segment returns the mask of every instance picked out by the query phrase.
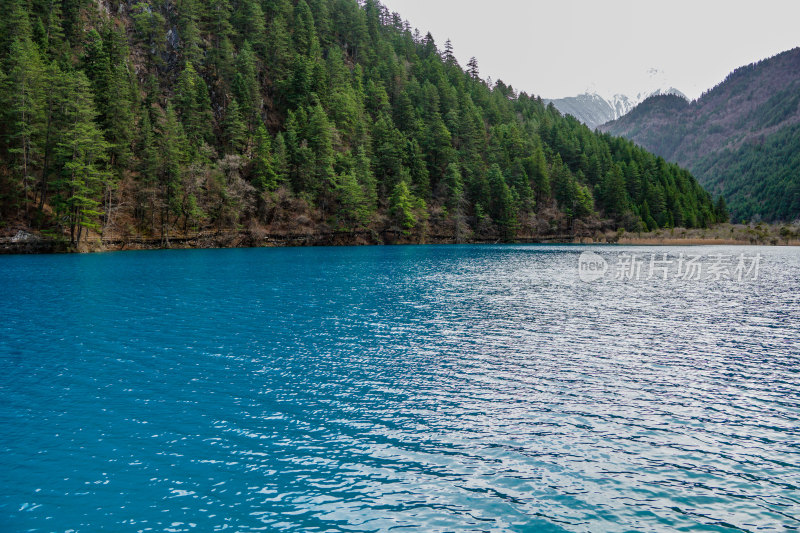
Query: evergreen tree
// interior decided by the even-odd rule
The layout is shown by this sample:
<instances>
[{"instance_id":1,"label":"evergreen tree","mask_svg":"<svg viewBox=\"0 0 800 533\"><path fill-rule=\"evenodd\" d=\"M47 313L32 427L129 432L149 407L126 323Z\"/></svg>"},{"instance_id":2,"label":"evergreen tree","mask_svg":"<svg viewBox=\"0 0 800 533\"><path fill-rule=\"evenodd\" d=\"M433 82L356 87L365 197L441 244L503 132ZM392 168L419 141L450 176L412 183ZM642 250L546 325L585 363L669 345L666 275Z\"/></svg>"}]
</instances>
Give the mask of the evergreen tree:
<instances>
[{"instance_id":1,"label":"evergreen tree","mask_svg":"<svg viewBox=\"0 0 800 533\"><path fill-rule=\"evenodd\" d=\"M132 5L132 17L137 35L141 42L145 45L150 58L155 64L160 66L162 63L161 53L165 51L165 38L166 33L165 28L166 21L163 15L155 8L147 2L140 2Z\"/></svg>"},{"instance_id":2,"label":"evergreen tree","mask_svg":"<svg viewBox=\"0 0 800 533\"><path fill-rule=\"evenodd\" d=\"M191 63L187 63L178 79L175 98L175 105L188 139L193 146L198 146L204 142L212 142L212 129L213 122L208 89L205 82L196 71Z\"/></svg>"},{"instance_id":3,"label":"evergreen tree","mask_svg":"<svg viewBox=\"0 0 800 533\"><path fill-rule=\"evenodd\" d=\"M235 154L241 153L244 149L247 141L247 129L236 98L233 98L226 111L225 119L223 125L224 136L228 153Z\"/></svg>"},{"instance_id":4,"label":"evergreen tree","mask_svg":"<svg viewBox=\"0 0 800 533\"><path fill-rule=\"evenodd\" d=\"M241 111L249 130L254 128L255 124L260 120L261 106L261 98L256 70L256 65L255 56L249 42L246 40L237 58L236 67L236 73L233 84L233 93L238 103L241 107Z\"/></svg>"},{"instance_id":5,"label":"evergreen tree","mask_svg":"<svg viewBox=\"0 0 800 533\"><path fill-rule=\"evenodd\" d=\"M538 145L533 155L523 160L523 164L529 177L534 196L535 202L537 206L542 206L551 196L550 178L545 157L542 149Z\"/></svg>"},{"instance_id":6,"label":"evergreen tree","mask_svg":"<svg viewBox=\"0 0 800 533\"><path fill-rule=\"evenodd\" d=\"M334 153L333 148L333 127L321 105L317 104L309 110L306 132L306 140L313 156L310 190L316 193L330 185L333 174Z\"/></svg>"},{"instance_id":7,"label":"evergreen tree","mask_svg":"<svg viewBox=\"0 0 800 533\"><path fill-rule=\"evenodd\" d=\"M256 132L255 139L254 155L252 165L252 182L255 188L260 191L271 191L276 189L279 183L279 177L275 169L275 165L272 152L270 137L263 123Z\"/></svg>"},{"instance_id":8,"label":"evergreen tree","mask_svg":"<svg viewBox=\"0 0 800 533\"><path fill-rule=\"evenodd\" d=\"M178 17L178 30L181 37L181 50L184 61L188 64L200 64L202 60L201 37L199 24L200 18L200 7L201 5L199 0L176 0L176 10Z\"/></svg>"},{"instance_id":9,"label":"evergreen tree","mask_svg":"<svg viewBox=\"0 0 800 533\"><path fill-rule=\"evenodd\" d=\"M290 36L285 18L282 16L276 16L270 24L268 31L269 38L267 42L267 66L269 77L273 87L273 95L275 92L274 88L283 88L289 77L292 60L292 54ZM279 101L286 101L280 95L276 95Z\"/></svg>"},{"instance_id":10,"label":"evergreen tree","mask_svg":"<svg viewBox=\"0 0 800 533\"><path fill-rule=\"evenodd\" d=\"M410 235L412 230L419 224L420 220L419 213L425 209L425 202L412 194L405 180L400 180L394 188L389 202L390 208L390 213L405 235Z\"/></svg>"},{"instance_id":11,"label":"evergreen tree","mask_svg":"<svg viewBox=\"0 0 800 533\"><path fill-rule=\"evenodd\" d=\"M287 182L290 178L289 165L289 158L283 134L282 133L278 133L275 138L274 155L274 166L278 183L279 185Z\"/></svg>"},{"instance_id":12,"label":"evergreen tree","mask_svg":"<svg viewBox=\"0 0 800 533\"><path fill-rule=\"evenodd\" d=\"M629 207L624 177L619 165L615 165L605 177L602 184L600 197L605 209L608 214L614 213L621 214L625 213Z\"/></svg>"},{"instance_id":13,"label":"evergreen tree","mask_svg":"<svg viewBox=\"0 0 800 533\"><path fill-rule=\"evenodd\" d=\"M0 55L5 56L12 56L20 51L12 52L12 46L14 42L22 42L29 41L33 44L31 40L32 34L32 30L27 5L25 0L4 0L2 5L3 9L3 16L0 20Z\"/></svg>"},{"instance_id":14,"label":"evergreen tree","mask_svg":"<svg viewBox=\"0 0 800 533\"><path fill-rule=\"evenodd\" d=\"M337 215L340 229L351 229L355 227L365 225L368 221L369 215L369 211L366 199L362 188L355 176L351 173L347 173L336 176L335 191L338 204Z\"/></svg>"},{"instance_id":15,"label":"evergreen tree","mask_svg":"<svg viewBox=\"0 0 800 533\"><path fill-rule=\"evenodd\" d=\"M715 208L715 216L716 222L723 223L730 221L730 216L724 196L719 196Z\"/></svg>"},{"instance_id":16,"label":"evergreen tree","mask_svg":"<svg viewBox=\"0 0 800 533\"><path fill-rule=\"evenodd\" d=\"M63 17L60 0L50 0L47 12L46 39L46 44L47 58L52 61L53 60L66 63L68 54L66 38L62 26Z\"/></svg>"},{"instance_id":17,"label":"evergreen tree","mask_svg":"<svg viewBox=\"0 0 800 533\"><path fill-rule=\"evenodd\" d=\"M7 102L9 106L6 110L9 127L9 152L16 161L15 169L23 189L22 203L27 210L29 202L29 191L33 183L35 166L41 155L41 134L44 116L43 99L43 78L44 74L37 48L29 38L12 41L7 62L8 71L4 89L9 96Z\"/></svg>"},{"instance_id":18,"label":"evergreen tree","mask_svg":"<svg viewBox=\"0 0 800 533\"><path fill-rule=\"evenodd\" d=\"M476 80L479 79L479 70L477 58L473 57L467 62L468 73L472 79Z\"/></svg>"},{"instance_id":19,"label":"evergreen tree","mask_svg":"<svg viewBox=\"0 0 800 533\"><path fill-rule=\"evenodd\" d=\"M178 119L174 108L170 102L167 107L160 129L158 176L161 190L161 210L160 214L161 226L161 236L164 241L168 241L168 231L173 222L172 217L176 220L182 215L182 195L181 186L183 170L189 159L189 148L182 124Z\"/></svg>"},{"instance_id":20,"label":"evergreen tree","mask_svg":"<svg viewBox=\"0 0 800 533\"><path fill-rule=\"evenodd\" d=\"M105 113L105 108L110 97L109 90L109 83L111 75L111 68L110 59L106 49L105 49L103 40L98 31L93 29L89 32L82 61L82 69L87 76L91 83L96 102L96 106L101 115Z\"/></svg>"},{"instance_id":21,"label":"evergreen tree","mask_svg":"<svg viewBox=\"0 0 800 533\"><path fill-rule=\"evenodd\" d=\"M150 109L143 109L137 150L140 163L138 167L140 177L140 193L137 198L139 218L140 223L149 222L148 227L150 234L155 234L157 207L159 160L159 149L155 133L150 116Z\"/></svg>"},{"instance_id":22,"label":"evergreen tree","mask_svg":"<svg viewBox=\"0 0 800 533\"><path fill-rule=\"evenodd\" d=\"M69 228L72 244L79 242L85 229L87 238L89 230L100 230L100 205L105 183L110 177L106 167L108 146L100 129L96 124L97 114L94 103L90 82L82 72L78 71L68 78L70 94L65 114L70 125L58 147L61 158L64 162L61 174L62 178L56 204L62 220Z\"/></svg>"},{"instance_id":23,"label":"evergreen tree","mask_svg":"<svg viewBox=\"0 0 800 533\"><path fill-rule=\"evenodd\" d=\"M264 12L260 4L257 0L241 0L237 5L233 18L233 25L237 35L251 45L263 58L266 54L267 43L266 24Z\"/></svg>"},{"instance_id":24,"label":"evergreen tree","mask_svg":"<svg viewBox=\"0 0 800 533\"><path fill-rule=\"evenodd\" d=\"M512 194L503 176L500 168L496 163L489 169L488 179L490 191L489 208L489 214L498 226L503 237L507 239L512 239L515 233L517 225L517 215Z\"/></svg>"},{"instance_id":25,"label":"evergreen tree","mask_svg":"<svg viewBox=\"0 0 800 533\"><path fill-rule=\"evenodd\" d=\"M357 180L363 191L364 204L367 211L371 214L377 207L377 182L371 168L371 163L364 146L359 146L354 155L355 162L354 166L354 170Z\"/></svg>"},{"instance_id":26,"label":"evergreen tree","mask_svg":"<svg viewBox=\"0 0 800 533\"><path fill-rule=\"evenodd\" d=\"M312 58L319 52L320 48L316 33L316 29L312 12L309 6L305 0L299 0L294 11L294 25L292 37L295 50L300 54L307 57Z\"/></svg>"},{"instance_id":27,"label":"evergreen tree","mask_svg":"<svg viewBox=\"0 0 800 533\"><path fill-rule=\"evenodd\" d=\"M453 53L453 48L451 40L447 39L444 50L443 59L448 65L456 65L457 63L456 59ZM477 63L476 65L476 73L477 71Z\"/></svg>"},{"instance_id":28,"label":"evergreen tree","mask_svg":"<svg viewBox=\"0 0 800 533\"><path fill-rule=\"evenodd\" d=\"M110 162L113 167L121 169L127 166L132 155L132 146L134 134L134 96L127 66L123 64L115 66L111 74L109 82L109 92L111 96L108 101L105 113L105 122L106 137L110 145Z\"/></svg>"},{"instance_id":29,"label":"evergreen tree","mask_svg":"<svg viewBox=\"0 0 800 533\"><path fill-rule=\"evenodd\" d=\"M449 209L460 212L463 206L464 198L464 187L463 178L457 164L451 163L448 167L443 181L444 189L444 195L446 199L446 204Z\"/></svg>"}]
</instances>

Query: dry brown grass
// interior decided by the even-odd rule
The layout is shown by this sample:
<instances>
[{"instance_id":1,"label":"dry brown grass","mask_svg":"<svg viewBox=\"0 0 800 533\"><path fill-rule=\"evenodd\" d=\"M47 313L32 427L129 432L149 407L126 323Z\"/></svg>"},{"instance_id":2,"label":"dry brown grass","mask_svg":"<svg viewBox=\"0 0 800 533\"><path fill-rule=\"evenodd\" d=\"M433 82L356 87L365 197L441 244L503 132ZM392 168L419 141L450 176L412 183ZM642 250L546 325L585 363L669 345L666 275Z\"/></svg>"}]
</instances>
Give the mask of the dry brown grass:
<instances>
[{"instance_id":1,"label":"dry brown grass","mask_svg":"<svg viewBox=\"0 0 800 533\"><path fill-rule=\"evenodd\" d=\"M786 246L800 246L800 224L767 224L761 223L752 225L741 225L723 224L711 228L697 229L674 228L647 233L629 233L621 232L606 235L607 242L616 242L620 244L643 245L759 245Z\"/></svg>"}]
</instances>

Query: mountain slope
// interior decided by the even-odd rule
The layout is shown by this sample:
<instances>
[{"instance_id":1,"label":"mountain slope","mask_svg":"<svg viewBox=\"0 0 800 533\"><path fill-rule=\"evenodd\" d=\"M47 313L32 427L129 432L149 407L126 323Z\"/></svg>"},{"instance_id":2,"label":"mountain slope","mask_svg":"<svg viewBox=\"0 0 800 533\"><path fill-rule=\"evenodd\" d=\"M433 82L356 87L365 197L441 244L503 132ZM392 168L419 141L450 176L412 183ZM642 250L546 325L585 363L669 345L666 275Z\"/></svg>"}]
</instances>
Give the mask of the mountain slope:
<instances>
[{"instance_id":1,"label":"mountain slope","mask_svg":"<svg viewBox=\"0 0 800 533\"><path fill-rule=\"evenodd\" d=\"M656 97L648 99L626 116L602 126L601 130L628 138L647 149L688 168L714 193L724 195L734 217L738 219L794 220L800 217L800 177L797 160L800 144L796 143L797 125L800 121L800 47L761 62L737 69L724 82L689 104L670 97Z\"/></svg>"},{"instance_id":2,"label":"mountain slope","mask_svg":"<svg viewBox=\"0 0 800 533\"><path fill-rule=\"evenodd\" d=\"M618 94L611 97L604 97L596 93L586 93L573 97L545 100L545 103L552 103L563 114L572 115L591 129L595 129L601 125L620 118L628 113L644 100L655 95L670 94L685 98L684 94L674 88L658 89L641 93L634 97Z\"/></svg>"},{"instance_id":3,"label":"mountain slope","mask_svg":"<svg viewBox=\"0 0 800 533\"><path fill-rule=\"evenodd\" d=\"M497 238L582 231L591 235L606 228L653 228L671 225L704 226L721 218L709 196L689 173L619 138L597 134L538 99L499 82L490 86L478 76L476 60L467 72L458 65L449 46L440 51L429 34L423 37L375 0L227 0L123 3L106 0L71 0L62 2L0 1L0 159L0 228L37 227L75 243L89 235L124 240L130 237L160 238L164 243L177 234L250 230L254 235L342 233L389 234L420 241L428 235L454 239Z\"/></svg>"}]
</instances>

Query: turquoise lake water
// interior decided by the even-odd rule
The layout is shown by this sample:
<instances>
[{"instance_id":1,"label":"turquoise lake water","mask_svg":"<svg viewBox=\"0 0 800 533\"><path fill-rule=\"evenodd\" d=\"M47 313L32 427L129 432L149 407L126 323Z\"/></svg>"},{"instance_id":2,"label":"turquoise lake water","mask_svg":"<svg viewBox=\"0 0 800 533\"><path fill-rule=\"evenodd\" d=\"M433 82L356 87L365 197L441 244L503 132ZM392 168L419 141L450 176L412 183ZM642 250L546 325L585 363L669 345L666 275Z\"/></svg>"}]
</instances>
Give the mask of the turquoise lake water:
<instances>
[{"instance_id":1,"label":"turquoise lake water","mask_svg":"<svg viewBox=\"0 0 800 533\"><path fill-rule=\"evenodd\" d=\"M88 255L0 256L0 531L394 531L398 532L665 531L783 531L800 529L800 250L785 248L644 248L557 246L422 246L410 247L165 251ZM703 254L707 279L679 279L657 273L644 279L579 280L579 255L592 249L613 267L626 254L641 256L646 271L652 254ZM742 280L711 277L712 254L727 254L731 261L758 253L763 257L756 277Z\"/></svg>"}]
</instances>

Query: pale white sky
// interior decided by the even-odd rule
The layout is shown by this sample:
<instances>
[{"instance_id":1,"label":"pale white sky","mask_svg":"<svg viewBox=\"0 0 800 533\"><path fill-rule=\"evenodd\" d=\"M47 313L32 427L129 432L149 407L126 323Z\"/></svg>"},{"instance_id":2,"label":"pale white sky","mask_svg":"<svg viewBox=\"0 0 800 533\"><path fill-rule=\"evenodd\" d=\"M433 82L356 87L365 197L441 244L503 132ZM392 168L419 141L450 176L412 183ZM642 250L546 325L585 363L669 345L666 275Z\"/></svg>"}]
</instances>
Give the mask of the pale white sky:
<instances>
[{"instance_id":1,"label":"pale white sky","mask_svg":"<svg viewBox=\"0 0 800 533\"><path fill-rule=\"evenodd\" d=\"M547 98L572 96L590 89L605 94L621 93L631 95L648 88L648 69L659 69L662 84L667 82L693 99L720 82L733 69L800 45L800 0L418 0L381 0L389 9L398 12L424 34L430 30L441 50L447 38L452 40L457 58L463 66L472 55L478 58L482 78L501 79L516 89Z\"/></svg>"}]
</instances>

